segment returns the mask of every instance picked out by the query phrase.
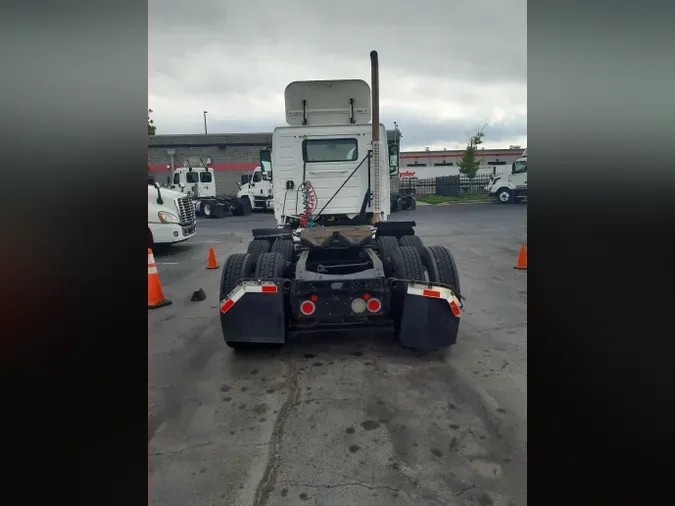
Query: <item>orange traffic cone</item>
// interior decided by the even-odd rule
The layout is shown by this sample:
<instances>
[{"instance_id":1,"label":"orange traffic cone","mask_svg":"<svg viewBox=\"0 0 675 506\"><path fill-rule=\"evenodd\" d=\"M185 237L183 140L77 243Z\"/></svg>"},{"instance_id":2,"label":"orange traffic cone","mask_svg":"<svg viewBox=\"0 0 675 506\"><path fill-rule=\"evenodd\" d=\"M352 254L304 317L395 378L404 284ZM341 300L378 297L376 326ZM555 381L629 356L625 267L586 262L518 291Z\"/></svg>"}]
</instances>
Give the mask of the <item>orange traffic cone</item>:
<instances>
[{"instance_id":1,"label":"orange traffic cone","mask_svg":"<svg viewBox=\"0 0 675 506\"><path fill-rule=\"evenodd\" d=\"M516 266L513 267L516 269L523 270L527 270L527 258L525 245L521 245L519 255Z\"/></svg>"},{"instance_id":2,"label":"orange traffic cone","mask_svg":"<svg viewBox=\"0 0 675 506\"><path fill-rule=\"evenodd\" d=\"M171 301L164 298L160 281L157 268L152 250L148 248L148 309L153 309L166 306L172 303Z\"/></svg>"},{"instance_id":3,"label":"orange traffic cone","mask_svg":"<svg viewBox=\"0 0 675 506\"><path fill-rule=\"evenodd\" d=\"M215 254L213 248L209 248L209 256L207 269L217 269L220 267L219 266L216 261Z\"/></svg>"}]
</instances>

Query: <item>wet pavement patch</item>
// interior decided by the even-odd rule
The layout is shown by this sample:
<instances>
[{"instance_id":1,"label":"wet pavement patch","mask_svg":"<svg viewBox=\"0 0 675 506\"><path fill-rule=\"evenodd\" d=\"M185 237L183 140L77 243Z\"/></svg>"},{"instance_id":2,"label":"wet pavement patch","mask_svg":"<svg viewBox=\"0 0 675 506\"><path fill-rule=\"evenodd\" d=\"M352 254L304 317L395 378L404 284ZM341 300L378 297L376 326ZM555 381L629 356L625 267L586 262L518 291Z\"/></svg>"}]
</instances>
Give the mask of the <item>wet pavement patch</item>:
<instances>
[{"instance_id":1,"label":"wet pavement patch","mask_svg":"<svg viewBox=\"0 0 675 506\"><path fill-rule=\"evenodd\" d=\"M362 421L361 425L364 429L369 431L372 430L378 429L380 427L380 423L374 420L367 420L363 422Z\"/></svg>"},{"instance_id":2,"label":"wet pavement patch","mask_svg":"<svg viewBox=\"0 0 675 506\"><path fill-rule=\"evenodd\" d=\"M304 358L311 359L316 357L316 355L312 353L305 353L304 356Z\"/></svg>"},{"instance_id":3,"label":"wet pavement patch","mask_svg":"<svg viewBox=\"0 0 675 506\"><path fill-rule=\"evenodd\" d=\"M353 434L355 433L355 429L353 427L349 427L344 431L349 434Z\"/></svg>"},{"instance_id":4,"label":"wet pavement patch","mask_svg":"<svg viewBox=\"0 0 675 506\"><path fill-rule=\"evenodd\" d=\"M361 448L358 445L354 444L349 447L349 448L350 453L355 453Z\"/></svg>"}]
</instances>

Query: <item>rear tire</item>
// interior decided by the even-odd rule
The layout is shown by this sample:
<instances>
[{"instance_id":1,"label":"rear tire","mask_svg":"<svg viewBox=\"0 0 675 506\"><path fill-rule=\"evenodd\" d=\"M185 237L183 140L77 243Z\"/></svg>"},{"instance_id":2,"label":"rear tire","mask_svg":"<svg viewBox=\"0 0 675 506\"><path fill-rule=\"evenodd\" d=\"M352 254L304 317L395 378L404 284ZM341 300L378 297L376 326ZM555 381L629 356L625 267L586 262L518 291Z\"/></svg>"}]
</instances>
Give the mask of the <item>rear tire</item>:
<instances>
[{"instance_id":1,"label":"rear tire","mask_svg":"<svg viewBox=\"0 0 675 506\"><path fill-rule=\"evenodd\" d=\"M424 249L423 243L419 236L411 235L405 235L400 238L399 243L401 247L409 246L414 247L421 256Z\"/></svg>"},{"instance_id":2,"label":"rear tire","mask_svg":"<svg viewBox=\"0 0 675 506\"><path fill-rule=\"evenodd\" d=\"M269 241L262 239L256 239L249 243L247 250L248 253L252 253L259 254L266 253L270 252L271 247Z\"/></svg>"},{"instance_id":3,"label":"rear tire","mask_svg":"<svg viewBox=\"0 0 675 506\"><path fill-rule=\"evenodd\" d=\"M393 265L392 254L393 250L397 250L399 247L399 243L395 237L389 236L382 236L377 239L377 244L381 261L382 261L386 276L391 277L393 270Z\"/></svg>"},{"instance_id":4,"label":"rear tire","mask_svg":"<svg viewBox=\"0 0 675 506\"><path fill-rule=\"evenodd\" d=\"M405 246L393 251L393 260L396 278L414 281L425 281L425 269L419 254L415 248L410 246Z\"/></svg>"},{"instance_id":5,"label":"rear tire","mask_svg":"<svg viewBox=\"0 0 675 506\"><path fill-rule=\"evenodd\" d=\"M274 279L283 278L286 262L283 256L277 252L272 253L264 253L260 254L257 260L255 272L255 277L262 279Z\"/></svg>"},{"instance_id":6,"label":"rear tire","mask_svg":"<svg viewBox=\"0 0 675 506\"><path fill-rule=\"evenodd\" d=\"M270 251L280 253L284 258L288 265L294 261L295 249L294 244L292 239L282 238L277 238L274 242L272 246Z\"/></svg>"},{"instance_id":7,"label":"rear tire","mask_svg":"<svg viewBox=\"0 0 675 506\"><path fill-rule=\"evenodd\" d=\"M246 254L237 253L229 256L226 261L222 271L220 290L220 300L222 301L235 287L241 278L242 269L245 260Z\"/></svg>"},{"instance_id":8,"label":"rear tire","mask_svg":"<svg viewBox=\"0 0 675 506\"><path fill-rule=\"evenodd\" d=\"M241 274L241 278L244 279L253 277L259 254L255 253L246 253L242 265Z\"/></svg>"},{"instance_id":9,"label":"rear tire","mask_svg":"<svg viewBox=\"0 0 675 506\"><path fill-rule=\"evenodd\" d=\"M434 262L436 268L435 271L434 279L430 279L430 281L449 285L453 287L458 294L460 294L460 283L458 271L453 257L450 251L446 248L442 246L431 246L426 249L428 249ZM431 278L431 272L429 272Z\"/></svg>"}]
</instances>

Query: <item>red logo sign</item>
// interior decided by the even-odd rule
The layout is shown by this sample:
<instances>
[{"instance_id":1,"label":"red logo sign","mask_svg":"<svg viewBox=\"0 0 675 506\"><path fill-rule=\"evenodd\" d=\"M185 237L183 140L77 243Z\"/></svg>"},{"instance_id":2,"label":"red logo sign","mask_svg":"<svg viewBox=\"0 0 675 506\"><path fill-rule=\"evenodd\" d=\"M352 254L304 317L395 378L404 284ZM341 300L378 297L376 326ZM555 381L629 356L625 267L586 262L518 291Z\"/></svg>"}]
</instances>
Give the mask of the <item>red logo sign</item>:
<instances>
[{"instance_id":1,"label":"red logo sign","mask_svg":"<svg viewBox=\"0 0 675 506\"><path fill-rule=\"evenodd\" d=\"M415 177L413 176L417 173L414 171L407 171L409 170L401 172L399 174L401 178L406 177Z\"/></svg>"}]
</instances>

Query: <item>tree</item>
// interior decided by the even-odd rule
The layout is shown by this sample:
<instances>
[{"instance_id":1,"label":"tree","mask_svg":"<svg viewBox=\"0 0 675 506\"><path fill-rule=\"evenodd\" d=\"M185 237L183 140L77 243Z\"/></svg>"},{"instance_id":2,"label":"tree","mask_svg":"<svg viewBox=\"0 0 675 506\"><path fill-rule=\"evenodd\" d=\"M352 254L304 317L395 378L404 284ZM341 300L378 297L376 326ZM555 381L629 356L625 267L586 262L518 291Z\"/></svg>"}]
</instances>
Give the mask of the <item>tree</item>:
<instances>
[{"instance_id":1,"label":"tree","mask_svg":"<svg viewBox=\"0 0 675 506\"><path fill-rule=\"evenodd\" d=\"M478 146L483 143L482 139L484 135L485 124L483 127L477 128L476 133L472 135L469 135L469 141L463 154L462 159L458 162L459 172L465 175L470 179L473 179L480 166L480 161L477 156L478 152Z\"/></svg>"},{"instance_id":2,"label":"tree","mask_svg":"<svg viewBox=\"0 0 675 506\"><path fill-rule=\"evenodd\" d=\"M156 125L155 127L154 122L149 115L153 112L152 109L148 109L148 135L155 135L156 129Z\"/></svg>"}]
</instances>

